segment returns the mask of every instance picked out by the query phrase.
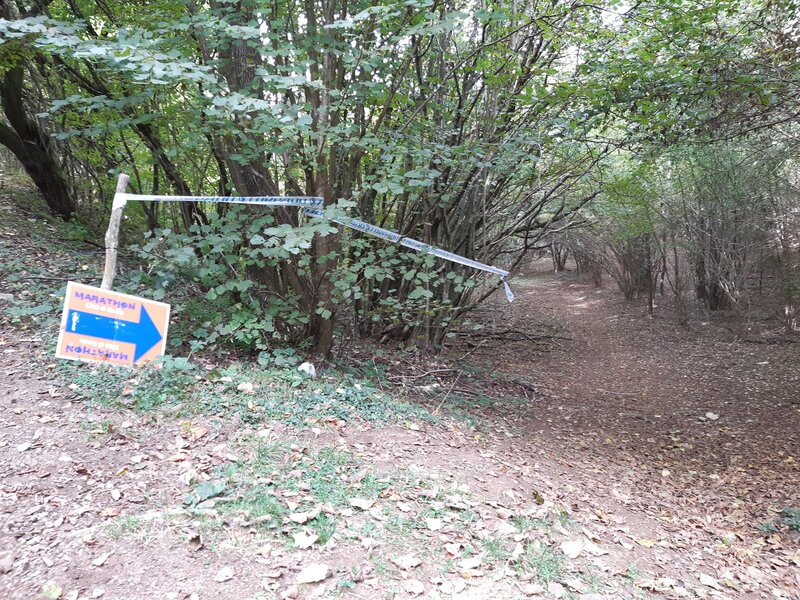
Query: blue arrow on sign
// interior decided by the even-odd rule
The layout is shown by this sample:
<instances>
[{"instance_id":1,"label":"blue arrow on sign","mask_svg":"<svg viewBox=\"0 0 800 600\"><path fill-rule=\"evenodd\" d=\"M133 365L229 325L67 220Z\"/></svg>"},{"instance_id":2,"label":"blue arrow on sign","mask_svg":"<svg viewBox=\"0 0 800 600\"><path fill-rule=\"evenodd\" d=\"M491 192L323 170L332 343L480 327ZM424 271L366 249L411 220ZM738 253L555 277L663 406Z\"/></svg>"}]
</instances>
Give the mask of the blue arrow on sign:
<instances>
[{"instance_id":1,"label":"blue arrow on sign","mask_svg":"<svg viewBox=\"0 0 800 600\"><path fill-rule=\"evenodd\" d=\"M125 343L135 344L134 363L161 341L162 337L145 307L141 305L139 322L127 321L76 310L70 310L67 319L67 331L96 338Z\"/></svg>"}]
</instances>

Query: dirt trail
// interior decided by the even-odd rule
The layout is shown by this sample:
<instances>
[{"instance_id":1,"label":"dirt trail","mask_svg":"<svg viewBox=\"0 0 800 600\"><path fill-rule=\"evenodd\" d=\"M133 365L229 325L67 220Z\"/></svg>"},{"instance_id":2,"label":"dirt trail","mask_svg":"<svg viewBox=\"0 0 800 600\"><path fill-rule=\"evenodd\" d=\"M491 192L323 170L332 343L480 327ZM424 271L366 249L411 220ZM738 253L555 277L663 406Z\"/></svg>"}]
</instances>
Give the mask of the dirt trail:
<instances>
[{"instance_id":1,"label":"dirt trail","mask_svg":"<svg viewBox=\"0 0 800 600\"><path fill-rule=\"evenodd\" d=\"M614 288L597 289L572 275L537 274L516 284L519 303L499 310L495 330L557 335L551 338L504 342L501 337L476 349L470 361L542 386L545 393L526 403L495 407L488 418L504 420L519 437L509 443L508 454L549 458L555 465L552 493L573 495L583 502L575 510L611 524L611 531L626 529L643 537L634 546L653 549L637 555L643 566L684 581L699 578L703 573L732 582L724 591L736 597L770 597L781 592L800 599L798 533L763 533L785 508L800 508L800 344L767 344L738 342L723 329L701 321L688 328L676 326L666 309L657 308L655 318L647 318L644 307L626 302Z\"/></svg>"}]
</instances>

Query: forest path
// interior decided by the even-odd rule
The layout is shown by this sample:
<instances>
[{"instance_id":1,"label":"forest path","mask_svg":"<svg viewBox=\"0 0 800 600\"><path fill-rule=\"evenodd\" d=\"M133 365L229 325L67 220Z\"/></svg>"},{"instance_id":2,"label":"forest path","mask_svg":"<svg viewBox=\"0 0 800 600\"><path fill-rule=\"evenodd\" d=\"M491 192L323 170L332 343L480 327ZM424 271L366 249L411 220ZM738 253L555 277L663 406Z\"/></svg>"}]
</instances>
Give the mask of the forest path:
<instances>
[{"instance_id":1,"label":"forest path","mask_svg":"<svg viewBox=\"0 0 800 600\"><path fill-rule=\"evenodd\" d=\"M789 531L764 535L770 523L783 523L786 508L800 508L800 344L745 343L737 340L723 328L699 321L686 328L676 325L667 309L656 308L655 318L649 318L643 305L626 302L610 281L601 290L571 274L539 273L516 282L517 302L492 313L494 342L479 345L469 360L487 368L497 377L521 378L547 392L523 403L494 405L487 417L506 422L511 432L508 451L524 458L544 455L563 468L553 477L557 494L573 492L583 503L576 512L588 514L630 533L638 545L653 548L641 564L670 576L707 574L731 583L725 591L737 597L769 597L771 584L796 598L800 597L798 535ZM621 509L609 518L613 504ZM526 338L508 343L508 337Z\"/></svg>"}]
</instances>

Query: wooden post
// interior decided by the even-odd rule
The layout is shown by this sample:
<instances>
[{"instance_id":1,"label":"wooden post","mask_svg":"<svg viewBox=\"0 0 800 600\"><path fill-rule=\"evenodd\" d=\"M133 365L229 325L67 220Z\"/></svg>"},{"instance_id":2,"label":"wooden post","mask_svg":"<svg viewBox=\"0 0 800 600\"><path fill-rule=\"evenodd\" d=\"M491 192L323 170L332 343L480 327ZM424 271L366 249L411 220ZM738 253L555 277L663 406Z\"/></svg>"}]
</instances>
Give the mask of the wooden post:
<instances>
[{"instance_id":1,"label":"wooden post","mask_svg":"<svg viewBox=\"0 0 800 600\"><path fill-rule=\"evenodd\" d=\"M118 254L119 232L122 216L126 202L117 200L116 194L122 194L126 192L129 176L121 172L118 178L114 201L112 205L112 210L107 230L105 236L106 255L104 272L102 281L101 288L105 290L111 290L116 273L117 258Z\"/></svg>"}]
</instances>

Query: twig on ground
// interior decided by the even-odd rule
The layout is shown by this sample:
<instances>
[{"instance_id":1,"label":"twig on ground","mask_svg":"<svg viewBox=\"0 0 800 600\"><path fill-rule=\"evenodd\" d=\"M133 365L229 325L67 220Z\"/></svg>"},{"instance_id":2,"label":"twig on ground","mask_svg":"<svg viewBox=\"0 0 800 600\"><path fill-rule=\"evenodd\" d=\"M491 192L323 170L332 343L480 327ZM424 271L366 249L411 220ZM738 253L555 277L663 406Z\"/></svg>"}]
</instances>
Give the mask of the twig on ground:
<instances>
[{"instance_id":1,"label":"twig on ground","mask_svg":"<svg viewBox=\"0 0 800 600\"><path fill-rule=\"evenodd\" d=\"M600 388L596 388L597 391L602 393L620 396L625 396L640 397L641 395L640 393L620 392L619 391L607 390Z\"/></svg>"},{"instance_id":2,"label":"twig on ground","mask_svg":"<svg viewBox=\"0 0 800 600\"><path fill-rule=\"evenodd\" d=\"M439 404L432 414L435 415L437 414L448 397L455 387L459 380L461 375L464 372L459 372L455 380L447 392L444 396Z\"/></svg>"},{"instance_id":3,"label":"twig on ground","mask_svg":"<svg viewBox=\"0 0 800 600\"><path fill-rule=\"evenodd\" d=\"M413 379L417 379L422 378L436 373L449 372L454 371L457 369L447 368L442 369L436 369L417 375L399 375L395 376L387 375L388 379L398 380Z\"/></svg>"}]
</instances>

